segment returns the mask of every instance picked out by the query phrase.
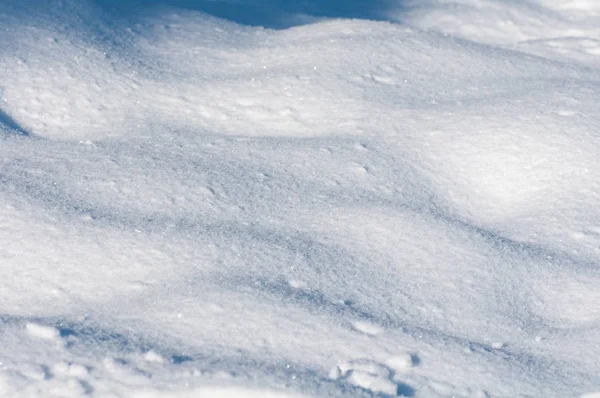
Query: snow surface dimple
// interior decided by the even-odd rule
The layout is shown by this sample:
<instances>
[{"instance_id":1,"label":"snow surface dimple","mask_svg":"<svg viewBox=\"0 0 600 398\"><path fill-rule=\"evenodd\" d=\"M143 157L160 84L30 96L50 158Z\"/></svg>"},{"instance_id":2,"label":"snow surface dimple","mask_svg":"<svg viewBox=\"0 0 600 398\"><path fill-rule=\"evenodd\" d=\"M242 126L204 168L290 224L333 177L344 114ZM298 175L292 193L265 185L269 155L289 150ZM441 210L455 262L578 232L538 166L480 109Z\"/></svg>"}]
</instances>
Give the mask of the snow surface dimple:
<instances>
[{"instance_id":1,"label":"snow surface dimple","mask_svg":"<svg viewBox=\"0 0 600 398\"><path fill-rule=\"evenodd\" d=\"M593 1L526 0L509 2L492 0L373 2L368 19L349 2L227 2L152 1L124 3L113 9L107 1L52 0L47 2L7 0L0 3L0 221L0 396L14 397L197 397L336 397L407 396L424 397L571 396L594 397L600 386L598 356L600 232L599 47L600 7ZM233 10L271 10L272 15L244 15L258 23L280 17L299 26L278 30L238 24L209 15Z\"/></svg>"}]
</instances>

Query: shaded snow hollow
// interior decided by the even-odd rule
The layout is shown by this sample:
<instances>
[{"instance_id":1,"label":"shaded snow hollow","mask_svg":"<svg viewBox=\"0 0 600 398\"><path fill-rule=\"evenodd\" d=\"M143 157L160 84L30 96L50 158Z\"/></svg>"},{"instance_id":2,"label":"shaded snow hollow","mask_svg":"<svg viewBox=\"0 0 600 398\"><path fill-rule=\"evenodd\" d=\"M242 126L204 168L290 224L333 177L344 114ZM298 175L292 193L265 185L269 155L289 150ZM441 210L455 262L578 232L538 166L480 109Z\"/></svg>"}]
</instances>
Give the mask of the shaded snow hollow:
<instances>
[{"instance_id":1,"label":"shaded snow hollow","mask_svg":"<svg viewBox=\"0 0 600 398\"><path fill-rule=\"evenodd\" d=\"M600 380L600 5L594 0L445 0L373 2L375 9L337 1L295 3L158 1L111 8L111 2L3 0L0 6L0 397L519 397L599 397Z\"/></svg>"}]
</instances>

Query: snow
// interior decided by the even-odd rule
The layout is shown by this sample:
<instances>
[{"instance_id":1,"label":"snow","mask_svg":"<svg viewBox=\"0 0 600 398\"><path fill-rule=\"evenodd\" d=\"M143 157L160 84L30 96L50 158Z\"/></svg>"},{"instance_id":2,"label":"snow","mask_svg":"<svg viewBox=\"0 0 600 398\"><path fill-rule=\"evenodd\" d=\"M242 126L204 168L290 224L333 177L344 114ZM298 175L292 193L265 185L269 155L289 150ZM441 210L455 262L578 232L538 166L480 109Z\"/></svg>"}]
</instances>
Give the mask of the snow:
<instances>
[{"instance_id":1,"label":"snow","mask_svg":"<svg viewBox=\"0 0 600 398\"><path fill-rule=\"evenodd\" d=\"M29 334L34 337L45 340L56 340L60 337L60 333L56 328L48 326L41 325L34 323L28 323L24 326Z\"/></svg>"},{"instance_id":2,"label":"snow","mask_svg":"<svg viewBox=\"0 0 600 398\"><path fill-rule=\"evenodd\" d=\"M4 0L0 4L0 326L0 397L394 397L594 397L600 395L600 121L600 3L590 0L432 0L264 2L258 0L216 1Z\"/></svg>"}]
</instances>

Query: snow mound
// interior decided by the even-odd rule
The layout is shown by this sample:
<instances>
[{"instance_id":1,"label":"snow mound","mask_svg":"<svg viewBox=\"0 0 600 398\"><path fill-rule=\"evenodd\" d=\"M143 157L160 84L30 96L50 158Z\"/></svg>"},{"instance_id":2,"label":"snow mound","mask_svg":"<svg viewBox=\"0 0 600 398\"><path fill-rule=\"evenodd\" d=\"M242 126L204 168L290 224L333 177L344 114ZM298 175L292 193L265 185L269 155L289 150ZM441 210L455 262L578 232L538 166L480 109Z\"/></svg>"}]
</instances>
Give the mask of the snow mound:
<instances>
[{"instance_id":1,"label":"snow mound","mask_svg":"<svg viewBox=\"0 0 600 398\"><path fill-rule=\"evenodd\" d=\"M555 59L577 62L594 66L599 66L600 42L600 5L597 1L577 0L570 1L554 0L531 0L513 1L491 0L474 1L470 0L448 1L418 1L408 0L406 7L409 12L390 11L390 18L407 22L427 30L439 32L483 43L498 45Z\"/></svg>"},{"instance_id":2,"label":"snow mound","mask_svg":"<svg viewBox=\"0 0 600 398\"><path fill-rule=\"evenodd\" d=\"M600 94L598 5L591 1L514 1L472 0L377 3L378 9L307 2L306 8L284 1L273 3L274 13L299 22L279 31L217 18L205 2L169 1L131 2L126 9L107 7L107 1L7 1L0 2L0 222L0 396L5 397L393 397L593 396L599 389L600 261ZM245 1L253 9L265 4Z\"/></svg>"}]
</instances>

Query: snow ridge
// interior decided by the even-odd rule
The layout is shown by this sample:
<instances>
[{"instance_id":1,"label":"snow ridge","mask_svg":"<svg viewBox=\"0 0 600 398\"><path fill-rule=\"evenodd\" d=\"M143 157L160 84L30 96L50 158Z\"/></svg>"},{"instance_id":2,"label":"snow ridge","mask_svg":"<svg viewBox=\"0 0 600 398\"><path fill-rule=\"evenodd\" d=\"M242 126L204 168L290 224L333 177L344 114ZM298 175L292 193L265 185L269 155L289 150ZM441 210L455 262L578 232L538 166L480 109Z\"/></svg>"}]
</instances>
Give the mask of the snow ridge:
<instances>
[{"instance_id":1,"label":"snow ridge","mask_svg":"<svg viewBox=\"0 0 600 398\"><path fill-rule=\"evenodd\" d=\"M255 0L236 1L243 10L254 10L247 23L231 13L231 2L155 1L112 9L109 2L54 0L46 2L10 0L0 3L0 239L0 396L5 397L448 397L594 397L600 390L599 331L600 189L600 75L598 71L599 9L594 1L470 1L378 2L371 11L360 5L275 2L268 17L258 12L267 6ZM276 29L260 27L260 21L280 22Z\"/></svg>"}]
</instances>

